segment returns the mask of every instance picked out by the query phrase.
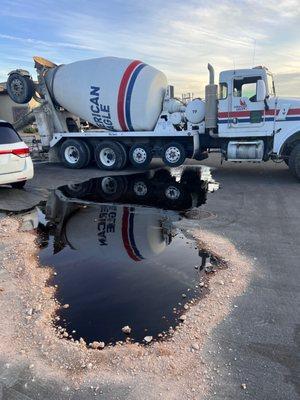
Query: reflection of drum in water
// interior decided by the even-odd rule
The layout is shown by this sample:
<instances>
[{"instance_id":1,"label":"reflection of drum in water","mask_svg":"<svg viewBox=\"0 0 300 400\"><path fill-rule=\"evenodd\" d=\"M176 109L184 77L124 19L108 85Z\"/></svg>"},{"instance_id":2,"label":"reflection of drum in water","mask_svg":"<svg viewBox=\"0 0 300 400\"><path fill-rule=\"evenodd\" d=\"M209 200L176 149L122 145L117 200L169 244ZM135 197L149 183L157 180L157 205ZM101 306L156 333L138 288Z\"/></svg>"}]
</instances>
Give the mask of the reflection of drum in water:
<instances>
[{"instance_id":1,"label":"reflection of drum in water","mask_svg":"<svg viewBox=\"0 0 300 400\"><path fill-rule=\"evenodd\" d=\"M128 257L135 261L139 261L143 259L157 255L164 251L169 240L162 227L162 217L157 213L147 213L143 212L139 213L137 209L133 207L110 205L102 205L95 207L81 208L67 220L64 230L66 240L73 249L83 251L89 257L96 256L106 260L121 261Z\"/></svg>"}]
</instances>

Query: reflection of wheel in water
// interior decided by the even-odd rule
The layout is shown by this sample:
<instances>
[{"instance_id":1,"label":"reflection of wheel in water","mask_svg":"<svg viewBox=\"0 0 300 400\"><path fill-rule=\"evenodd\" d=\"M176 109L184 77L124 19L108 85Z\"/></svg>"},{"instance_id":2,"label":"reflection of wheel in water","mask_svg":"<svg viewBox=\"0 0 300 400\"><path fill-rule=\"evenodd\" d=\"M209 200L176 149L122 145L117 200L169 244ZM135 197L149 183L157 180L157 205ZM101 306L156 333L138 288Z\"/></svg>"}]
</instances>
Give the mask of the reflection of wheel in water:
<instances>
[{"instance_id":1,"label":"reflection of wheel in water","mask_svg":"<svg viewBox=\"0 0 300 400\"><path fill-rule=\"evenodd\" d=\"M61 189L63 193L67 196L77 198L81 198L90 193L91 193L92 189L92 184L91 180L86 182L70 184L65 186Z\"/></svg>"},{"instance_id":2,"label":"reflection of wheel in water","mask_svg":"<svg viewBox=\"0 0 300 400\"><path fill-rule=\"evenodd\" d=\"M141 180L138 180L134 182L133 187L133 191L136 196L141 197L145 197L148 193L149 191L148 186L145 182Z\"/></svg>"},{"instance_id":3,"label":"reflection of wheel in water","mask_svg":"<svg viewBox=\"0 0 300 400\"><path fill-rule=\"evenodd\" d=\"M165 186L163 190L163 199L167 207L179 207L185 209L190 207L192 203L192 201L191 197L180 184L181 183L173 182Z\"/></svg>"},{"instance_id":4,"label":"reflection of wheel in water","mask_svg":"<svg viewBox=\"0 0 300 400\"><path fill-rule=\"evenodd\" d=\"M172 200L178 200L180 198L181 194L181 190L177 187L173 185L169 185L165 190L165 195L167 199Z\"/></svg>"},{"instance_id":5,"label":"reflection of wheel in water","mask_svg":"<svg viewBox=\"0 0 300 400\"><path fill-rule=\"evenodd\" d=\"M119 200L124 194L126 192L127 186L127 180L125 176L106 176L108 177L100 178L97 182L97 191L104 200L111 201Z\"/></svg>"}]
</instances>

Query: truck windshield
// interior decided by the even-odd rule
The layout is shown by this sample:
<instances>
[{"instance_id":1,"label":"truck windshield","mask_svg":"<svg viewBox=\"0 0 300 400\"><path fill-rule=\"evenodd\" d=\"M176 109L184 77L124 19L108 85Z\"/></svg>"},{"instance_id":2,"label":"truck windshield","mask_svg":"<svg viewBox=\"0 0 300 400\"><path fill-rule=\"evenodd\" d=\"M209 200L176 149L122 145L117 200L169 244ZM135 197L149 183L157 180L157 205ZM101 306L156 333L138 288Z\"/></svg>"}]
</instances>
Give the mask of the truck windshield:
<instances>
[{"instance_id":1,"label":"truck windshield","mask_svg":"<svg viewBox=\"0 0 300 400\"><path fill-rule=\"evenodd\" d=\"M273 75L269 73L267 73L268 88L268 92L269 96L274 96L276 95L274 81L273 79Z\"/></svg>"},{"instance_id":2,"label":"truck windshield","mask_svg":"<svg viewBox=\"0 0 300 400\"><path fill-rule=\"evenodd\" d=\"M9 144L14 143L21 142L21 140L19 136L16 131L12 128L10 124L4 123L0 123L0 145L3 144Z\"/></svg>"}]
</instances>

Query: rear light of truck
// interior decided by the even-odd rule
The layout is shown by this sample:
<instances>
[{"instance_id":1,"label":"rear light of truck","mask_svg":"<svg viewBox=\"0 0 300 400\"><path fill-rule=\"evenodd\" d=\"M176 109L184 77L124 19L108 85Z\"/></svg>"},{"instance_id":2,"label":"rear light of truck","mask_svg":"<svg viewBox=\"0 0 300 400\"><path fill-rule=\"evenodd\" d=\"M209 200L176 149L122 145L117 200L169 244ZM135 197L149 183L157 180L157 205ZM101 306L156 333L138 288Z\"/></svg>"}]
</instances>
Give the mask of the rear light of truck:
<instances>
[{"instance_id":1,"label":"rear light of truck","mask_svg":"<svg viewBox=\"0 0 300 400\"><path fill-rule=\"evenodd\" d=\"M28 147L25 147L16 149L8 150L0 150L0 155L9 154L13 154L19 157L24 158L29 156L29 149Z\"/></svg>"}]
</instances>

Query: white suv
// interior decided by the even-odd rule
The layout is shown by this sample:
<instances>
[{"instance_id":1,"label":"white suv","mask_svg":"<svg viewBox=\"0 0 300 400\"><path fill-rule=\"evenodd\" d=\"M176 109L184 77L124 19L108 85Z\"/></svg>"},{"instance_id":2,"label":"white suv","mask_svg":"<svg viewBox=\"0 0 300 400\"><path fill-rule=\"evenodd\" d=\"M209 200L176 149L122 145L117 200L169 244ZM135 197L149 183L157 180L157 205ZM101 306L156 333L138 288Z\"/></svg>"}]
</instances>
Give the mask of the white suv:
<instances>
[{"instance_id":1,"label":"white suv","mask_svg":"<svg viewBox=\"0 0 300 400\"><path fill-rule=\"evenodd\" d=\"M32 178L34 173L33 168L33 164L29 152L29 148L22 140L11 124L4 121L0 121L0 185L5 184L9 184L15 188L23 188L27 180Z\"/></svg>"}]
</instances>

